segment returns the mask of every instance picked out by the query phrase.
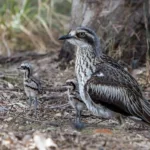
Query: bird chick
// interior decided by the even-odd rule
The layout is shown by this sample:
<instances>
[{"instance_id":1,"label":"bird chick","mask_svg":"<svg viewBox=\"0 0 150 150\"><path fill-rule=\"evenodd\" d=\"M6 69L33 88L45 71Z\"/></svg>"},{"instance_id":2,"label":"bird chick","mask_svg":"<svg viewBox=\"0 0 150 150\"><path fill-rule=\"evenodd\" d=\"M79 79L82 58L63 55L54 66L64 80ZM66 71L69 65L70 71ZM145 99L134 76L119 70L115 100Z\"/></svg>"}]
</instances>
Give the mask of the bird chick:
<instances>
[{"instance_id":1,"label":"bird chick","mask_svg":"<svg viewBox=\"0 0 150 150\"><path fill-rule=\"evenodd\" d=\"M78 84L76 80L74 79L69 79L71 80L67 80L66 83L68 91L67 90L68 100L69 98L69 103L72 107L73 108L76 110L76 115L75 124L74 124L76 129L81 129L85 126L84 125L81 121L81 114L83 109L85 109L85 105L83 101L82 102L78 89L79 91L78 86Z\"/></svg>"},{"instance_id":2,"label":"bird chick","mask_svg":"<svg viewBox=\"0 0 150 150\"><path fill-rule=\"evenodd\" d=\"M30 63L24 62L26 63L22 63L18 69L22 72L24 73L24 80L23 78L24 90L25 91L27 98L28 96L28 102L30 109L33 102L34 105L34 109L36 117L37 115L37 114L38 98L37 100L38 96L38 94L41 93L41 85L40 81L36 79L36 78L32 76L32 67Z\"/></svg>"}]
</instances>

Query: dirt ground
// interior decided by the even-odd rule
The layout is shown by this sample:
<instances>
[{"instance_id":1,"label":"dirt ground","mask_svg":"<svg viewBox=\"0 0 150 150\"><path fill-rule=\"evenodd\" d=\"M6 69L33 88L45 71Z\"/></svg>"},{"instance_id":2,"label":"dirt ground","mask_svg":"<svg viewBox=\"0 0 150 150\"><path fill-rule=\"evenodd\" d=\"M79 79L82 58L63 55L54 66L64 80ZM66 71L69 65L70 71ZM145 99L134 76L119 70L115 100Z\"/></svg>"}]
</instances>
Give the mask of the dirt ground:
<instances>
[{"instance_id":1,"label":"dirt ground","mask_svg":"<svg viewBox=\"0 0 150 150\"><path fill-rule=\"evenodd\" d=\"M27 99L23 91L22 76L18 71L17 68L21 63L21 61L13 62L1 65L0 70L0 78L1 82L0 87L0 105L1 109L0 114L0 149L4 150L13 149L21 150L36 149L44 150L48 149L69 150L150 150L150 133L148 127L141 127L139 124L127 119L126 120L126 129L114 129L119 123L115 120L103 120L99 118L94 116L86 110L84 110L82 118L83 122L89 126L81 131L78 131L74 129L71 122L75 119L75 111L69 106L66 93L66 90L63 86L66 80L74 78L74 65L70 64L65 70L61 70L59 66L60 66L61 62L57 60L58 53L54 52L47 56L42 57L37 59L27 59L33 65L35 76L39 77L41 81L43 89L43 94L39 96L38 119L29 110L26 100ZM141 74L142 78L138 78L137 75L138 80L146 90L144 94L149 98L149 87L145 83L145 76ZM134 75L140 72L143 69L139 69Z\"/></svg>"}]
</instances>

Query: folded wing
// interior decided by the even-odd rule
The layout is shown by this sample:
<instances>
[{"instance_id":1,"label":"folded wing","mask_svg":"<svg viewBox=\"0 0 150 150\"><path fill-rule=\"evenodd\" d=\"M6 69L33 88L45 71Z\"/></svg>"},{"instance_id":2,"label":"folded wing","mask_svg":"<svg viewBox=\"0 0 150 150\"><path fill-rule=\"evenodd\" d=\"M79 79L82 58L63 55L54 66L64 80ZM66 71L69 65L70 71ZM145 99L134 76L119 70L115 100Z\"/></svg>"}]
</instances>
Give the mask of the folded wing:
<instances>
[{"instance_id":1,"label":"folded wing","mask_svg":"<svg viewBox=\"0 0 150 150\"><path fill-rule=\"evenodd\" d=\"M98 65L98 69L92 76L88 81L85 86L85 89L88 93L94 103L103 105L108 108L116 112L118 112L124 115L129 116L135 116L142 119L144 121L148 123L150 123L150 103L146 100L143 97L140 89L137 82L136 81L129 73L124 70L119 66L115 65L117 66L107 63L103 63Z\"/></svg>"},{"instance_id":2,"label":"folded wing","mask_svg":"<svg viewBox=\"0 0 150 150\"><path fill-rule=\"evenodd\" d=\"M40 81L35 78L32 77L25 82L25 86L37 91L40 93L42 92L42 89Z\"/></svg>"}]
</instances>

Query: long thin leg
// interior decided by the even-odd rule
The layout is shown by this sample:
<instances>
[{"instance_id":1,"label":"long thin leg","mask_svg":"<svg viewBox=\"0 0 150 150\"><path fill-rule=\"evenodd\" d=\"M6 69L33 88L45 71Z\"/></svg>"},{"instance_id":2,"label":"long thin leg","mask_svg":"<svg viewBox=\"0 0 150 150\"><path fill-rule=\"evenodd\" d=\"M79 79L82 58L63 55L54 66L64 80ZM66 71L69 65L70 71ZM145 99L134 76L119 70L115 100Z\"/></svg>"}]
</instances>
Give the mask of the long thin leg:
<instances>
[{"instance_id":1,"label":"long thin leg","mask_svg":"<svg viewBox=\"0 0 150 150\"><path fill-rule=\"evenodd\" d=\"M28 102L27 102L29 106L30 111L31 110L32 102L32 97L29 97Z\"/></svg>"},{"instance_id":2,"label":"long thin leg","mask_svg":"<svg viewBox=\"0 0 150 150\"><path fill-rule=\"evenodd\" d=\"M124 124L125 122L122 116L120 114L117 118L118 121L120 125Z\"/></svg>"},{"instance_id":3,"label":"long thin leg","mask_svg":"<svg viewBox=\"0 0 150 150\"><path fill-rule=\"evenodd\" d=\"M28 97L27 103L27 107L25 109L25 114L27 112L28 115L28 112L32 112L31 111L32 101L32 97ZM29 111L28 111L28 110L29 110Z\"/></svg>"},{"instance_id":4,"label":"long thin leg","mask_svg":"<svg viewBox=\"0 0 150 150\"><path fill-rule=\"evenodd\" d=\"M34 107L35 115L37 118L37 112L38 100L36 96L34 99Z\"/></svg>"},{"instance_id":5,"label":"long thin leg","mask_svg":"<svg viewBox=\"0 0 150 150\"><path fill-rule=\"evenodd\" d=\"M81 122L81 111L77 109L76 110L76 115L75 122L80 124Z\"/></svg>"},{"instance_id":6,"label":"long thin leg","mask_svg":"<svg viewBox=\"0 0 150 150\"><path fill-rule=\"evenodd\" d=\"M77 130L80 130L84 128L85 126L81 121L81 110L78 110L76 107L76 116L74 126Z\"/></svg>"},{"instance_id":7,"label":"long thin leg","mask_svg":"<svg viewBox=\"0 0 150 150\"><path fill-rule=\"evenodd\" d=\"M126 125L125 127L125 121L122 115L120 115L116 117L117 121L118 119L119 125L114 128L116 129L125 129Z\"/></svg>"}]
</instances>

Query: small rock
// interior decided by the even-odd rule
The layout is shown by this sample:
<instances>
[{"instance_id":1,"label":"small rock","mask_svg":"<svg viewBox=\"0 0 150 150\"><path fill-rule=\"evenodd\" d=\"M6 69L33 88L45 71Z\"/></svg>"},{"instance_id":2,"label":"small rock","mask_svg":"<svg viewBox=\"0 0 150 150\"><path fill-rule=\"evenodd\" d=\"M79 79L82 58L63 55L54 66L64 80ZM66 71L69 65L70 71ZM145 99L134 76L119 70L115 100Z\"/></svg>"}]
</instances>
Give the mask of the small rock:
<instances>
[{"instance_id":1,"label":"small rock","mask_svg":"<svg viewBox=\"0 0 150 150\"><path fill-rule=\"evenodd\" d=\"M9 117L4 120L4 121L11 122L9 121L13 120L13 117Z\"/></svg>"},{"instance_id":2,"label":"small rock","mask_svg":"<svg viewBox=\"0 0 150 150\"><path fill-rule=\"evenodd\" d=\"M22 138L24 139L22 140L24 145L28 145L29 144L31 139L31 135L26 135Z\"/></svg>"},{"instance_id":3,"label":"small rock","mask_svg":"<svg viewBox=\"0 0 150 150\"><path fill-rule=\"evenodd\" d=\"M61 113L57 113L56 115L55 113L55 117L61 117L63 115Z\"/></svg>"}]
</instances>

